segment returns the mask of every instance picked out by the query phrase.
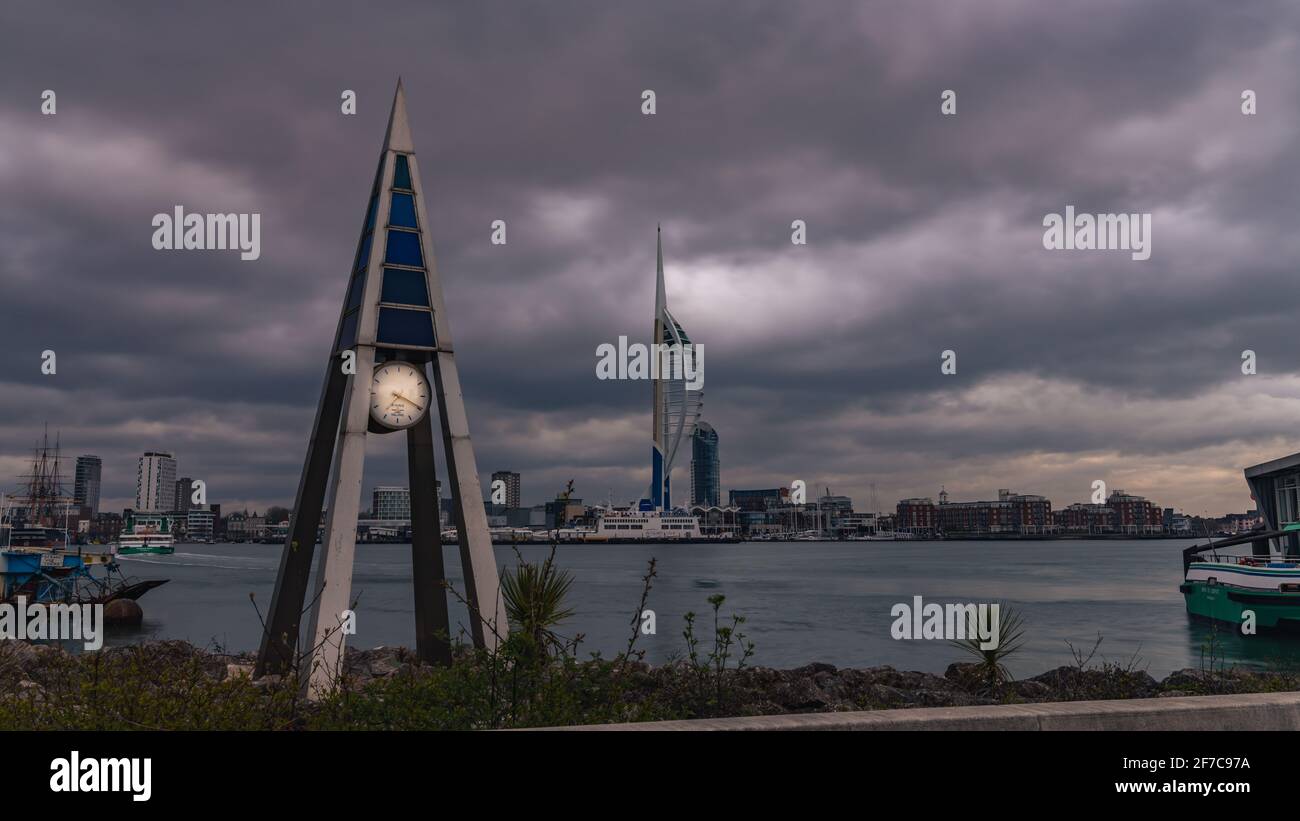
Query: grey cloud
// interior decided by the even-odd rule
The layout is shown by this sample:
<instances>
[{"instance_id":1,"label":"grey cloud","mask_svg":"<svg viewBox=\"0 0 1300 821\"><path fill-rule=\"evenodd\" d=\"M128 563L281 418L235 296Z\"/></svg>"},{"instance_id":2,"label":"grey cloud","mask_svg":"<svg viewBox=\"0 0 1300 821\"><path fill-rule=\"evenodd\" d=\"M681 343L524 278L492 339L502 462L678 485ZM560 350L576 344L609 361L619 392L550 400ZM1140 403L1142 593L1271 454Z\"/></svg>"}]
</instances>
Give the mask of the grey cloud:
<instances>
[{"instance_id":1,"label":"grey cloud","mask_svg":"<svg viewBox=\"0 0 1300 821\"><path fill-rule=\"evenodd\" d=\"M826 475L859 498L875 480L883 502L942 483L976 492L972 473L1011 486L1074 487L1065 454L1153 468L1147 493L1163 503L1245 504L1240 479L1210 491L1204 477L1289 444L1274 411L1239 374L1240 350L1257 350L1264 380L1293 374L1297 260L1297 10L1279 1L1239 9L1208 3L997 3L955 8L952 4L606 4L473 8L386 3L381 11L181 5L131 17L95 4L80 7L76 24L38 4L7 6L0 23L0 247L0 442L7 457L19 457L47 418L74 450L106 454L106 493L122 498L135 453L153 447L177 450L183 473L211 472L214 498L285 504L291 495L395 77L404 75L481 468L521 469L532 502L574 477L587 498L640 493L649 421L642 386L594 380L594 347L621 334L649 335L655 223L664 223L670 298L691 334L709 347L706 417L722 434L724 487L774 483L795 472ZM1071 203L1090 211L1155 210L1154 259L1045 253L1039 245L1041 216ZM232 255L154 252L148 245L150 215L176 205L263 213L263 259L252 265ZM1013 392L1029 387L1115 397L1097 420L1048 415ZM402 481L400 454L378 442L371 477ZM1199 426L1208 402L1231 403L1234 426ZM1160 469L1189 450L1210 460L1184 475ZM1235 95L1248 86L1260 92L1261 114L1242 118ZM60 352L60 375L41 377L36 356L47 346ZM809 220L810 246L789 246L791 219ZM959 351L960 377L938 374L938 352ZM337 114L341 89L359 91L359 116ZM42 119L37 94L57 89L60 114ZM511 244L488 246L488 225L506 218ZM941 89L958 90L958 117L938 115ZM639 115L641 89L660 94L656 117ZM971 403L982 385L1001 401Z\"/></svg>"}]
</instances>

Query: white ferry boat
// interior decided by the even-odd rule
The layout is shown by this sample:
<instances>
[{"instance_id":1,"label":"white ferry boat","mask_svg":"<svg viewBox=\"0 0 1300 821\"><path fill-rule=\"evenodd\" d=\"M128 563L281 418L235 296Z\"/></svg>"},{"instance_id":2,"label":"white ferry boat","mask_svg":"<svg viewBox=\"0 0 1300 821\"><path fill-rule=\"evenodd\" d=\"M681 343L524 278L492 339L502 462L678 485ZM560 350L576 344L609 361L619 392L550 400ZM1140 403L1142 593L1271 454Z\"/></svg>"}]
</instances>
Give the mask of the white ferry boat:
<instances>
[{"instance_id":1,"label":"white ferry boat","mask_svg":"<svg viewBox=\"0 0 1300 821\"><path fill-rule=\"evenodd\" d=\"M118 540L111 545L113 552L119 555L134 555L141 554L166 555L174 553L175 538L172 532L172 524L170 518L166 516L150 514L136 514L128 518Z\"/></svg>"},{"instance_id":2,"label":"white ferry boat","mask_svg":"<svg viewBox=\"0 0 1300 821\"><path fill-rule=\"evenodd\" d=\"M624 541L713 541L722 539L706 539L700 531L698 520L695 516L668 512L614 509L608 509L597 522L595 531L587 535L586 540L596 542Z\"/></svg>"},{"instance_id":3,"label":"white ferry boat","mask_svg":"<svg viewBox=\"0 0 1300 821\"><path fill-rule=\"evenodd\" d=\"M140 534L124 534L112 546L117 554L122 555L150 554L159 555L166 555L174 553L174 537L169 533L142 533Z\"/></svg>"}]
</instances>

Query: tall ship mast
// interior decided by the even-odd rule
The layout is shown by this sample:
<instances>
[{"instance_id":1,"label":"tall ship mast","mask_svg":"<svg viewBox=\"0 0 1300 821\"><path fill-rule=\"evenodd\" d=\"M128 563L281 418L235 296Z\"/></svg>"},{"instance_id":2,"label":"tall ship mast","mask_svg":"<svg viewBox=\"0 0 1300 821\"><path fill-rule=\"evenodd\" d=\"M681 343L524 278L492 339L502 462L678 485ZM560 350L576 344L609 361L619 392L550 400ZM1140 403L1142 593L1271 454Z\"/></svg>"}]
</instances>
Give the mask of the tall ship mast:
<instances>
[{"instance_id":1,"label":"tall ship mast","mask_svg":"<svg viewBox=\"0 0 1300 821\"><path fill-rule=\"evenodd\" d=\"M21 476L22 482L19 492L11 497L8 507L8 535L3 544L7 547L24 547L49 549L66 546L69 540L68 527L73 500L64 487L60 465L62 458L58 435L54 444L51 448L47 427L41 439L34 448L31 466L28 472Z\"/></svg>"}]
</instances>

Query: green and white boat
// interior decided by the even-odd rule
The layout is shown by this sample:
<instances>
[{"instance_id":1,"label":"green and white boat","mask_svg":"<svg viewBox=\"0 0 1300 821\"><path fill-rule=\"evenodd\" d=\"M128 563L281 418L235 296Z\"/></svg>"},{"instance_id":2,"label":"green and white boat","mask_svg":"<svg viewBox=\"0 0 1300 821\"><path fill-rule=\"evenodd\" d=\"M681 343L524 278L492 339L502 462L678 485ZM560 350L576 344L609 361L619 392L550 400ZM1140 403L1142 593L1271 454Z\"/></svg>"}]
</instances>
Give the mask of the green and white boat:
<instances>
[{"instance_id":1,"label":"green and white boat","mask_svg":"<svg viewBox=\"0 0 1300 821\"><path fill-rule=\"evenodd\" d=\"M170 517L164 515L136 514L128 517L123 530L117 542L113 543L113 552L119 555L168 555L175 552L175 542Z\"/></svg>"},{"instance_id":2,"label":"green and white boat","mask_svg":"<svg viewBox=\"0 0 1300 821\"><path fill-rule=\"evenodd\" d=\"M1253 623L1257 629L1300 629L1300 556L1272 551L1271 544L1275 539L1285 544L1293 534L1300 533L1300 523L1292 523L1277 531L1260 531L1188 548L1184 552L1184 581L1180 587L1189 614L1240 628L1250 620L1249 614L1253 614ZM1250 555L1227 555L1219 553L1222 549L1248 544L1253 548Z\"/></svg>"}]
</instances>

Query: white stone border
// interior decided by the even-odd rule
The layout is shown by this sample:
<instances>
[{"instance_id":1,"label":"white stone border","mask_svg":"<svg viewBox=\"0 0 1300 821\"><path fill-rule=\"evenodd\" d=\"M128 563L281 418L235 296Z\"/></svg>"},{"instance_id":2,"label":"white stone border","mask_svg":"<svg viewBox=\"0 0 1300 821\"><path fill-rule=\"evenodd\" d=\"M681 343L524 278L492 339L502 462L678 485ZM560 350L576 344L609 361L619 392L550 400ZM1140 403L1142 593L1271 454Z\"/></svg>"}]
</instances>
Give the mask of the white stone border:
<instances>
[{"instance_id":1,"label":"white stone border","mask_svg":"<svg viewBox=\"0 0 1300 821\"><path fill-rule=\"evenodd\" d=\"M1285 692L1118 700L877 710L850 712L834 712L556 727L547 730L603 731L896 730L1017 730L1021 731L1090 730L1300 730L1300 692Z\"/></svg>"}]
</instances>

